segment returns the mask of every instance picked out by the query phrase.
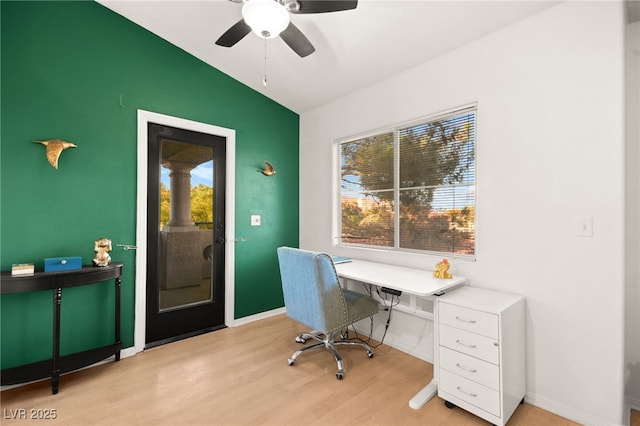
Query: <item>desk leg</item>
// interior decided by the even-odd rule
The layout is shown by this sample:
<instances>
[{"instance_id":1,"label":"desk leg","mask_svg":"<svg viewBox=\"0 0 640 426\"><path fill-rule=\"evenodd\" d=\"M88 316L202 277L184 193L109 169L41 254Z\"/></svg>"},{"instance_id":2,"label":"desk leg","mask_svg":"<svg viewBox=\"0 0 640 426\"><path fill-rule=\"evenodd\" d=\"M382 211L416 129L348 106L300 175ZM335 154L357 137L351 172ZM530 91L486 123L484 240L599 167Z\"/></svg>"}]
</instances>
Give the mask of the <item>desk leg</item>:
<instances>
[{"instance_id":1,"label":"desk leg","mask_svg":"<svg viewBox=\"0 0 640 426\"><path fill-rule=\"evenodd\" d=\"M53 304L54 302L53 340L52 369L51 386L52 384L52 394L57 394L59 389L60 366L59 365L60 341L60 314L61 306L62 288L54 288L54 297Z\"/></svg>"},{"instance_id":2,"label":"desk leg","mask_svg":"<svg viewBox=\"0 0 640 426\"><path fill-rule=\"evenodd\" d=\"M409 406L414 409L419 409L435 396L436 396L438 391L438 387L437 383L434 378L433 380L413 397L409 402Z\"/></svg>"},{"instance_id":3,"label":"desk leg","mask_svg":"<svg viewBox=\"0 0 640 426\"><path fill-rule=\"evenodd\" d=\"M434 349L433 378L429 383L410 400L409 404L411 408L416 409L420 408L437 395L438 391L438 371L439 361L438 344L439 340L438 335L438 306L439 306L437 298L433 298L433 309L434 319L433 323Z\"/></svg>"}]
</instances>

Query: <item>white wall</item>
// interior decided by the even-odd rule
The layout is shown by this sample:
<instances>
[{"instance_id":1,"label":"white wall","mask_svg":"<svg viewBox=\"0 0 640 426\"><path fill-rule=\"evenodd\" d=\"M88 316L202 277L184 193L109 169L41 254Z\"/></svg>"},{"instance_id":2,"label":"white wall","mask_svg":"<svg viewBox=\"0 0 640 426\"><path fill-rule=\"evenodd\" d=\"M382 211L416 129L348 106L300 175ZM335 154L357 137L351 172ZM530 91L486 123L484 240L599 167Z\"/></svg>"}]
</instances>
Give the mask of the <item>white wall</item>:
<instances>
[{"instance_id":1,"label":"white wall","mask_svg":"<svg viewBox=\"0 0 640 426\"><path fill-rule=\"evenodd\" d=\"M624 16L621 2L565 2L434 60L302 115L301 120L301 188L300 247L367 259L431 269L437 258L380 251L336 248L332 225L335 166L333 156L333 140L478 101L477 160L477 261L452 260L453 272L468 277L471 284L520 294L527 296L527 401L582 423L621 424L624 398L624 148ZM593 237L576 237L576 221L585 216L593 218Z\"/></svg>"},{"instance_id":2,"label":"white wall","mask_svg":"<svg viewBox=\"0 0 640 426\"><path fill-rule=\"evenodd\" d=\"M640 22L634 22L627 27L626 66L626 139L627 143L626 160L627 171L626 192L627 199L626 208L626 303L626 344L625 359L626 371L626 392L630 405L640 411L640 254Z\"/></svg>"}]
</instances>

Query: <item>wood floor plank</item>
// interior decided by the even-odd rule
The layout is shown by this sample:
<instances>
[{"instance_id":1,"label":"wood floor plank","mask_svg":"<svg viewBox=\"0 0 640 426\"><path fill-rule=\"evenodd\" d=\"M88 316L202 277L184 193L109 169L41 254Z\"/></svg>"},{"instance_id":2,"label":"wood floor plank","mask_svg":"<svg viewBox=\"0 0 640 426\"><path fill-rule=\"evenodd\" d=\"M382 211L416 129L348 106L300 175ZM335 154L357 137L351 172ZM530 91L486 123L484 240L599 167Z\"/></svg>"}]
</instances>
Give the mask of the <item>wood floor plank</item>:
<instances>
[{"instance_id":1,"label":"wood floor plank","mask_svg":"<svg viewBox=\"0 0 640 426\"><path fill-rule=\"evenodd\" d=\"M4 391L1 395L2 424L95 425L164 425L281 426L306 424L311 426L366 425L488 425L485 421L458 408L449 411L437 397L418 410L411 409L407 402L433 377L432 365L385 345L374 349L375 357L369 360L362 348L340 347L345 362L345 378L340 381L335 378L336 366L331 354L324 350L316 350L302 354L294 366L289 366L287 360L299 346L293 338L306 328L282 315L245 325L225 329L147 350L132 357L66 375L61 378L60 393L52 396L48 380ZM508 426L551 425L572 425L576 424L526 403L518 407ZM21 409L30 417L31 410L56 410L56 420L6 418Z\"/></svg>"}]
</instances>

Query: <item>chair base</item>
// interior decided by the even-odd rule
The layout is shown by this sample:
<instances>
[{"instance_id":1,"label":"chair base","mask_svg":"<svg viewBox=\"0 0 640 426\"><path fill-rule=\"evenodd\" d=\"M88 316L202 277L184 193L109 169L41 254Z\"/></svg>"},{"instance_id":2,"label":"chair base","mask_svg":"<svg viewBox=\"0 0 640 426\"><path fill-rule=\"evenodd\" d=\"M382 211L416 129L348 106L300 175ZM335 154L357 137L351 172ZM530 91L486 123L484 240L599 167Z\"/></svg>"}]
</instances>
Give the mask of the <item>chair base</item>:
<instances>
[{"instance_id":1,"label":"chair base","mask_svg":"<svg viewBox=\"0 0 640 426\"><path fill-rule=\"evenodd\" d=\"M302 333L296 337L295 341L302 344L306 343L308 339L316 339L323 335L324 334L319 331L314 329L313 331Z\"/></svg>"},{"instance_id":2,"label":"chair base","mask_svg":"<svg viewBox=\"0 0 640 426\"><path fill-rule=\"evenodd\" d=\"M343 345L354 345L363 347L366 351L368 358L373 358L374 354L370 347L365 343L359 340L347 339L346 334L339 331L333 333L327 336L316 330L312 330L311 332L303 333L295 338L297 343L305 343L308 339L313 339L319 342L304 347L296 351L288 360L289 365L294 365L298 356L306 351L323 347L329 350L332 354L337 364L336 378L340 380L344 378L344 367L342 358L336 346ZM335 339L339 335L345 340L336 341Z\"/></svg>"}]
</instances>

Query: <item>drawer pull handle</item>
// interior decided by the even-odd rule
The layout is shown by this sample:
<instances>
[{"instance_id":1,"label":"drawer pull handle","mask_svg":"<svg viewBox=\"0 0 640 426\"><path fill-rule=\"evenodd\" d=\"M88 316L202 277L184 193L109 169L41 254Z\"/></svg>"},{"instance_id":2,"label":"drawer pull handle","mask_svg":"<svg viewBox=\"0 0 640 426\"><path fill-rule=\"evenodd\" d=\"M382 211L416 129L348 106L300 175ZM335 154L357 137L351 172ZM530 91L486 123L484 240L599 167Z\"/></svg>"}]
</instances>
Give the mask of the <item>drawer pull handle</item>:
<instances>
[{"instance_id":1,"label":"drawer pull handle","mask_svg":"<svg viewBox=\"0 0 640 426\"><path fill-rule=\"evenodd\" d=\"M65 259L63 259L59 262L63 265L66 265L67 264L67 260Z\"/></svg>"},{"instance_id":2,"label":"drawer pull handle","mask_svg":"<svg viewBox=\"0 0 640 426\"><path fill-rule=\"evenodd\" d=\"M456 367L457 367L468 372L475 373L477 372L477 369L472 368L468 367L465 366L460 364L461 363L456 363Z\"/></svg>"},{"instance_id":3,"label":"drawer pull handle","mask_svg":"<svg viewBox=\"0 0 640 426\"><path fill-rule=\"evenodd\" d=\"M477 346L477 345L465 342L458 339L457 338L456 343L457 343L464 346L472 348L476 348Z\"/></svg>"},{"instance_id":4,"label":"drawer pull handle","mask_svg":"<svg viewBox=\"0 0 640 426\"><path fill-rule=\"evenodd\" d=\"M457 388L458 392L459 391L474 398L478 396L478 395L463 388L459 386Z\"/></svg>"},{"instance_id":5,"label":"drawer pull handle","mask_svg":"<svg viewBox=\"0 0 640 426\"><path fill-rule=\"evenodd\" d=\"M474 324L476 323L476 320L471 319L463 317L457 316L456 315L456 319L463 322Z\"/></svg>"}]
</instances>

